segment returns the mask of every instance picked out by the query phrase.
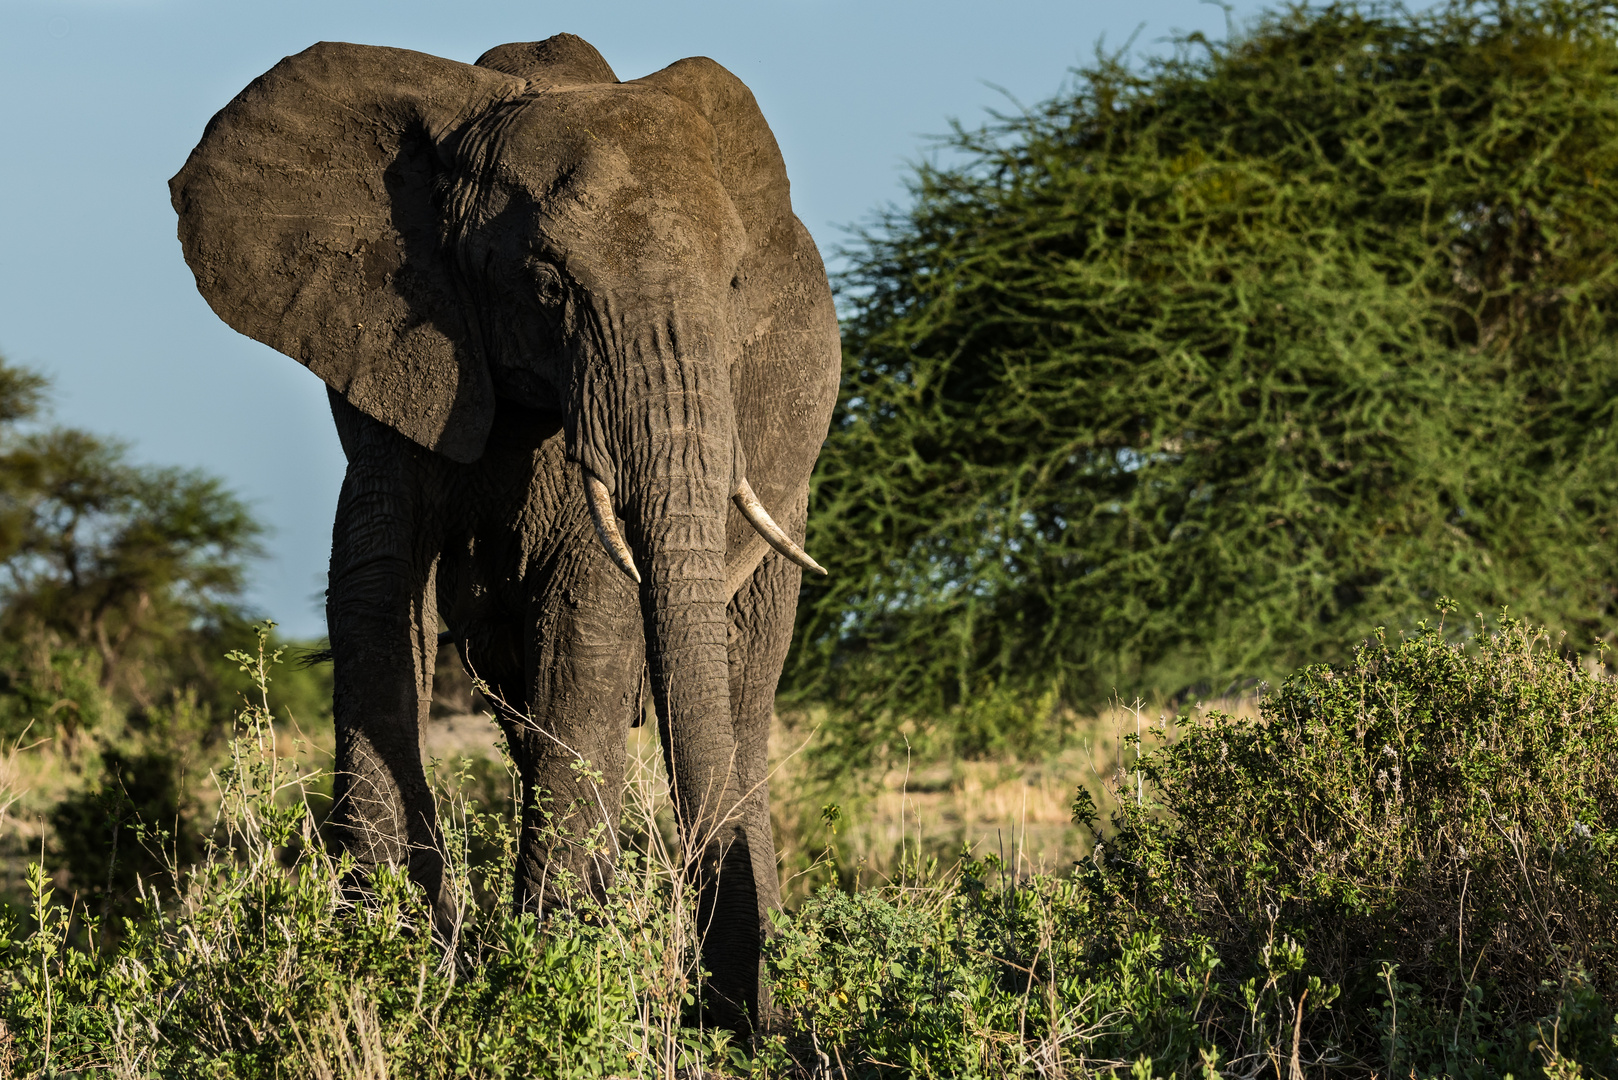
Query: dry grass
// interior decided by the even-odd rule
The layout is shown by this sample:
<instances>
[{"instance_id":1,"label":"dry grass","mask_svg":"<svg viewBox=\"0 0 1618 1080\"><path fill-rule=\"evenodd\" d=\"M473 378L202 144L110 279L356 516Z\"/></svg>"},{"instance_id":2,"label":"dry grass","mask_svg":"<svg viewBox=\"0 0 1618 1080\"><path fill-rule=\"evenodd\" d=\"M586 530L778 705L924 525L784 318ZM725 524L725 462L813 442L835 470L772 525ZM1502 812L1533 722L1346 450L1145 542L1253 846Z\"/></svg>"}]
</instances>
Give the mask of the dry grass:
<instances>
[{"instance_id":1,"label":"dry grass","mask_svg":"<svg viewBox=\"0 0 1618 1080\"><path fill-rule=\"evenodd\" d=\"M0 896L13 897L25 894L24 873L29 857L37 859L49 835L48 815L61 800L84 789L88 782L85 760L88 750L83 740L65 745L60 739L30 739L28 732L0 750ZM58 879L65 876L65 871L57 871Z\"/></svg>"},{"instance_id":2,"label":"dry grass","mask_svg":"<svg viewBox=\"0 0 1618 1080\"><path fill-rule=\"evenodd\" d=\"M967 847L977 857L996 856L1019 873L1061 870L1089 852L1090 834L1071 820L1075 790L1082 784L1105 815L1112 809L1117 778L1134 753L1124 739L1161 721L1160 710L1120 706L1070 723L1066 747L1042 760L929 760L913 757L879 773L845 774L830 785L813 780L819 769L815 724L803 716L777 717L772 734L772 812L785 898L794 903L835 873L849 884L873 884L893 878L906 851L936 857L947 866ZM63 799L84 789L94 771L85 766L89 745L25 739L0 750L0 791L9 792L0 812L0 891L13 896L23 893L22 868L50 839L49 813ZM486 775L500 775L502 733L487 712L433 716L422 732L423 759L435 763L439 781L448 781L465 760L490 763ZM323 771L332 767L333 734L328 724L304 728L293 722L277 745L278 756L301 754ZM662 776L661 756L653 724L629 732L631 771ZM209 819L217 810L205 774L191 782L194 811ZM1196 706L1246 714L1253 712L1250 698ZM826 805L837 804L840 817L833 832L822 818ZM673 841L672 821L664 821L665 841Z\"/></svg>"},{"instance_id":3,"label":"dry grass","mask_svg":"<svg viewBox=\"0 0 1618 1080\"><path fill-rule=\"evenodd\" d=\"M1125 738L1139 734L1148 750L1155 744L1149 729L1167 720L1172 738L1174 713L1140 704L1116 705L1094 716L1070 718L1064 748L1035 762L1016 758L926 760L912 755L877 774L847 776L834 793L804 782L815 750L813 724L803 716L778 719L773 741L772 811L788 900L800 897L825 876L802 873L823 851L834 854L845 882L860 885L892 880L906 854L935 857L947 866L968 848L974 857L995 856L1018 875L1061 871L1090 851L1091 834L1072 820L1072 809L1078 787L1084 787L1104 816L1111 812L1125 767L1137 754ZM1198 713L1216 709L1251 716L1257 709L1251 697L1195 704ZM840 818L834 835L822 819L823 806L831 800L839 803Z\"/></svg>"},{"instance_id":4,"label":"dry grass","mask_svg":"<svg viewBox=\"0 0 1618 1080\"><path fill-rule=\"evenodd\" d=\"M1076 789L1082 784L1105 816L1115 803L1117 781L1136 754L1125 738L1139 733L1151 749L1150 729L1173 714L1145 706L1117 706L1071 723L1067 747L1043 760L910 760L875 775L848 776L835 792L809 779L816 749L813 722L797 716L777 717L772 734L771 808L785 897L794 901L827 876L822 860L831 855L856 885L891 879L905 851L933 856L948 864L967 846L976 857L995 855L1020 874L1059 871L1090 852L1090 834L1071 819ZM433 718L423 733L424 757L447 766L464 758L498 760L502 735L486 712ZM630 771L662 774L661 757L654 726L646 725L629 732ZM1257 712L1253 698L1196 703L1198 713L1215 709L1243 716ZM836 802L841 816L834 834L822 819L825 805ZM822 872L804 872L818 863Z\"/></svg>"}]
</instances>

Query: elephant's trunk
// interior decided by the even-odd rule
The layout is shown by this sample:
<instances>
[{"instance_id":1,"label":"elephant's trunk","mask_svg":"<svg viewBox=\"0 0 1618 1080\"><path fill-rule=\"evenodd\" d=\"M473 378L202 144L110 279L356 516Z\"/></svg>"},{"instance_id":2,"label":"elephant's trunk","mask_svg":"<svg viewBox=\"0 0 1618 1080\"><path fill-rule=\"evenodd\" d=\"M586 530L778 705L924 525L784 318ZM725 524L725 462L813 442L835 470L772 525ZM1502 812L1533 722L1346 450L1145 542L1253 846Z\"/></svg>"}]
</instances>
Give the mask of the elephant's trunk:
<instances>
[{"instance_id":1,"label":"elephant's trunk","mask_svg":"<svg viewBox=\"0 0 1618 1080\"><path fill-rule=\"evenodd\" d=\"M669 326L627 348L628 384L616 389L618 415L607 419L613 433L599 443L612 460L595 467L585 459L586 475L610 468L614 476L601 476L597 497L609 486L612 508L624 521L624 555L637 567L648 667L690 878L700 890L699 920L726 928L726 940L705 940L705 964L713 974L709 998L724 1022L745 1024L755 1002L760 927L751 858L740 816L742 798L730 705L726 571L726 520L741 469L727 363L708 335Z\"/></svg>"},{"instance_id":2,"label":"elephant's trunk","mask_svg":"<svg viewBox=\"0 0 1618 1080\"><path fill-rule=\"evenodd\" d=\"M628 547L643 576L639 588L653 692L663 721L674 788L686 827L705 839L719 809L733 746L729 710L725 566L728 501L737 465L735 417L726 363L714 350L701 322L672 320L653 333L637 336L627 367L635 375L623 393L611 448L616 468L614 502L625 523Z\"/></svg>"},{"instance_id":3,"label":"elephant's trunk","mask_svg":"<svg viewBox=\"0 0 1618 1080\"><path fill-rule=\"evenodd\" d=\"M689 843L707 843L735 801L734 741L730 716L725 579L725 522L728 485L696 477L655 478L626 511L630 544L644 570L640 593L652 689L663 727L664 748L677 806Z\"/></svg>"}]
</instances>

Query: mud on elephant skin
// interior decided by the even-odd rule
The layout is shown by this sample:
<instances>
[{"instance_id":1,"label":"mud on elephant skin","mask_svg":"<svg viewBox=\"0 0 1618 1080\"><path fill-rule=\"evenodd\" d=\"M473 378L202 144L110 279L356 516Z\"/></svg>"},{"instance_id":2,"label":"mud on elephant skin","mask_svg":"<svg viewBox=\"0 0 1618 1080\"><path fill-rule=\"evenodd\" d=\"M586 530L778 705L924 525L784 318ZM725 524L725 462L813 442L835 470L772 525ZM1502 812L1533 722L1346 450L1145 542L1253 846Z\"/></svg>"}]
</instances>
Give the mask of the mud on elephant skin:
<instances>
[{"instance_id":1,"label":"mud on elephant skin","mask_svg":"<svg viewBox=\"0 0 1618 1080\"><path fill-rule=\"evenodd\" d=\"M337 833L362 866L401 862L451 918L442 844L419 754L440 615L468 663L513 707L501 720L524 776L525 804L514 902L532 908L559 901L558 874L600 891L610 879L626 736L648 689L655 704L690 873L699 887L713 1018L742 1029L759 1017L758 949L778 893L765 772L768 717L791 631L801 568L820 569L800 550L810 471L828 426L839 374L838 330L822 262L791 206L781 154L749 90L716 62L696 57L626 83L579 37L497 46L471 65L398 49L325 42L279 62L217 114L171 187L184 252L202 294L226 323L302 362L326 382L348 465L336 517L327 609L334 664L338 762ZM606 837L604 853L546 840L563 833Z\"/></svg>"}]
</instances>

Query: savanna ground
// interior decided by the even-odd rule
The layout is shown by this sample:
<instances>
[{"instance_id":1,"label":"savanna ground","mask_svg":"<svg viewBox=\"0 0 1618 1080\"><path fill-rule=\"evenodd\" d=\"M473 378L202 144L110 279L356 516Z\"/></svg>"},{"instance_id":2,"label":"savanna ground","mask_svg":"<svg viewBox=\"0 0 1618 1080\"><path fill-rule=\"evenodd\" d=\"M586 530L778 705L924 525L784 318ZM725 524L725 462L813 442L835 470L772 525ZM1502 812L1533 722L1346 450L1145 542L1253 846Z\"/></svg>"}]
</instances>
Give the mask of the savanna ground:
<instances>
[{"instance_id":1,"label":"savanna ground","mask_svg":"<svg viewBox=\"0 0 1618 1080\"><path fill-rule=\"evenodd\" d=\"M1074 784L1083 785L1100 806L1111 807L1114 790L1136 755L1123 741L1132 734L1152 745L1165 722L1171 731L1177 710L1136 702L1095 716L1058 718L1061 732L1055 747L1033 759L1013 754L983 757L901 752L878 767L828 776L814 766L821 710L777 715L772 732L771 796L779 863L787 897L802 898L836 865L841 883L852 887L891 879L907 851L953 862L965 846L980 855L993 854L1025 873L1057 873L1091 852L1092 834L1073 819ZM424 753L445 777L460 768L491 781L481 800L494 801L505 768L501 734L488 712L442 712L434 716L424 736ZM649 724L631 730L628 743L635 768L659 773L662 768L655 729ZM1194 711L1252 715L1254 699L1250 696L1193 705ZM326 750L330 737L324 733L318 744Z\"/></svg>"}]
</instances>

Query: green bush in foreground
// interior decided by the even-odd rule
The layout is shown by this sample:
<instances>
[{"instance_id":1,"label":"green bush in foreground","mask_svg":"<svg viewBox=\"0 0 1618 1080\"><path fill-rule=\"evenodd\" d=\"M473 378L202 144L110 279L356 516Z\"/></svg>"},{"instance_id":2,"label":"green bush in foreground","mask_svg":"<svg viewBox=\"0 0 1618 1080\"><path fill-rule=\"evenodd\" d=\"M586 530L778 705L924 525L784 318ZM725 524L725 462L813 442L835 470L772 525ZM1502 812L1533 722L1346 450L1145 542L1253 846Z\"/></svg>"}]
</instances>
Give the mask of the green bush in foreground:
<instances>
[{"instance_id":1,"label":"green bush in foreground","mask_svg":"<svg viewBox=\"0 0 1618 1080\"><path fill-rule=\"evenodd\" d=\"M1514 1067L1531 1039L1555 1040L1607 1075L1618 1075L1614 1014L1618 1009L1618 684L1570 664L1549 639L1503 619L1498 633L1463 648L1429 632L1394 646L1379 638L1361 646L1347 665L1306 669L1263 700L1258 721L1212 714L1140 764L1167 816L1125 799L1110 836L1082 874L1116 936L1146 920L1169 940L1208 942L1227 981L1254 977L1266 952L1297 946L1307 958L1291 982L1294 996L1312 979L1341 993L1331 1011L1304 1016L1308 1042L1401 1074L1408 1068L1463 1076Z\"/></svg>"},{"instance_id":2,"label":"green bush in foreground","mask_svg":"<svg viewBox=\"0 0 1618 1080\"><path fill-rule=\"evenodd\" d=\"M321 851L301 791L306 780L278 756L265 702L246 710L222 784L221 830L207 860L168 898L153 889L112 947L94 922L75 922L36 865L32 923L7 930L0 1061L23 1075L106 1074L126 1077L915 1076L1270 1076L1618 1077L1618 683L1567 664L1538 638L1511 622L1465 649L1430 633L1399 644L1371 641L1344 668L1310 668L1264 699L1259 718L1186 720L1170 742L1140 759L1141 799L1132 774L1119 782L1123 805L1076 873L1019 878L996 860L967 858L948 872L911 863L897 883L852 894L826 889L778 920L764 957L774 1003L774 1026L751 1048L685 1023L701 990L690 910L644 789L631 792L625 834L643 837L604 904L583 900L543 922L469 904L452 948L434 942L421 896L398 875L382 874L361 902L344 895L345 866ZM463 896L508 873L511 833L500 817L451 800L447 817ZM241 658L264 684L264 658Z\"/></svg>"},{"instance_id":3,"label":"green bush in foreground","mask_svg":"<svg viewBox=\"0 0 1618 1080\"><path fill-rule=\"evenodd\" d=\"M107 1071L118 1076L209 1077L364 1076L583 1077L635 1072L637 1058L684 1066L724 1052L726 1037L681 1028L680 1017L700 989L690 965L691 939L670 861L629 852L609 902L553 914L550 923L477 908L473 896L503 890L488 879L508 875L514 847L506 818L451 799L446 803L448 839L462 855L455 863L465 910L451 950L434 940L425 898L398 872L375 876L363 901L353 898L351 863L325 853L305 799L320 777L297 770L276 742L267 693L271 663L262 631L259 655L232 654L258 681L262 697L242 713L229 767L220 774L221 826L204 861L176 872L178 896L147 885L139 916L123 920L116 948L97 919L78 920L55 897L40 865L29 868L34 900L32 923L7 930L8 974L0 1059L25 1075ZM474 849L492 853L484 866L465 858Z\"/></svg>"},{"instance_id":4,"label":"green bush in foreground","mask_svg":"<svg viewBox=\"0 0 1618 1080\"><path fill-rule=\"evenodd\" d=\"M1174 740L1139 761L1150 798L1137 801L1133 777L1119 787L1121 805L1092 856L1069 877L1006 881L991 865L969 861L951 882L850 896L825 891L783 924L770 956L776 992L794 1031L848 1067L875 1060L923 1075L1053 1075L1151 1058L1150 1074L1312 1075L1518 1077L1577 1063L1594 1076L1618 1077L1618 683L1571 666L1541 638L1506 620L1497 634L1464 649L1429 633L1394 646L1380 639L1362 646L1348 666L1309 668L1263 699L1258 719L1214 715L1185 723ZM1082 787L1078 814L1094 814Z\"/></svg>"}]
</instances>

